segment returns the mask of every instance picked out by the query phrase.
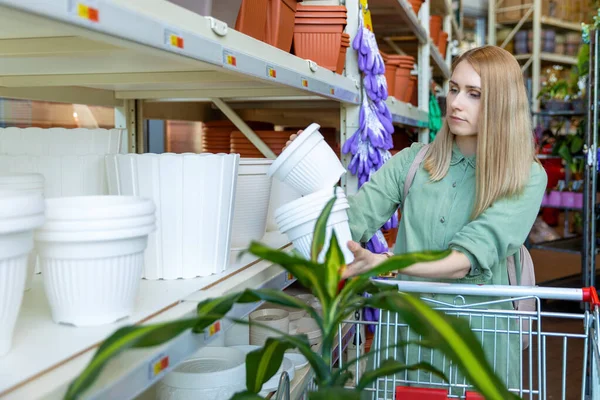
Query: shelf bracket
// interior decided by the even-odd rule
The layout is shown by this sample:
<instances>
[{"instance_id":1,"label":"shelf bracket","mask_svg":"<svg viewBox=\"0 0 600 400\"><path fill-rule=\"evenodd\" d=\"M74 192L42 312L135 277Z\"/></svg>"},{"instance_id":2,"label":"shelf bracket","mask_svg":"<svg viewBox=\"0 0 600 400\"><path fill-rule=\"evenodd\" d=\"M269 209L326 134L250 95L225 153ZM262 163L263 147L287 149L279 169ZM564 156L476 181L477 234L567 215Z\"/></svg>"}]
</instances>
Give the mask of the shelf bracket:
<instances>
[{"instance_id":1,"label":"shelf bracket","mask_svg":"<svg viewBox=\"0 0 600 400\"><path fill-rule=\"evenodd\" d=\"M225 115L248 139L266 158L271 159L277 158L276 154L263 142L260 138L239 116L235 111L220 98L211 98L211 100Z\"/></svg>"}]
</instances>

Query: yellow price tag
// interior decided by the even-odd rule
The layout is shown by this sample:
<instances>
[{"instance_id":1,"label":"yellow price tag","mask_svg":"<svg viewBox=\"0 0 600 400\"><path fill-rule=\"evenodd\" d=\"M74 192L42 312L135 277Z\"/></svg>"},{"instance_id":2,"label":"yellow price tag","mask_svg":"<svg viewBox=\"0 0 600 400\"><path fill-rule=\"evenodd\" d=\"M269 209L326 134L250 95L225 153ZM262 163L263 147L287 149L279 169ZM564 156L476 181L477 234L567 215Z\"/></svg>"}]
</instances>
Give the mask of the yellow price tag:
<instances>
[{"instance_id":1,"label":"yellow price tag","mask_svg":"<svg viewBox=\"0 0 600 400\"><path fill-rule=\"evenodd\" d=\"M368 5L368 0L360 0L361 10L363 14L363 18L365 26L367 29L373 32L373 28L371 16Z\"/></svg>"}]
</instances>

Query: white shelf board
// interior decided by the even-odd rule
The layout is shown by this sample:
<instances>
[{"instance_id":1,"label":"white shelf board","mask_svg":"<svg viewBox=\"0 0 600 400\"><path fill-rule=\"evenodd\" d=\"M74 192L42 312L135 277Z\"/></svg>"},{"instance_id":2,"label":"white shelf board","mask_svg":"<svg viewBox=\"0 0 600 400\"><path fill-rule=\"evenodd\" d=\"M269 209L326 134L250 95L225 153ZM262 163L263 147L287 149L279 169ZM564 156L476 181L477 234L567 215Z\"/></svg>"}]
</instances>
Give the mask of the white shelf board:
<instances>
[{"instance_id":1,"label":"white shelf board","mask_svg":"<svg viewBox=\"0 0 600 400\"><path fill-rule=\"evenodd\" d=\"M263 261L259 262L256 257L247 254L238 262L232 261L231 267L222 273L208 277L187 280L153 281L142 280L135 310L131 317L113 324L98 327L80 328L56 324L52 321L48 304L43 289L41 276L37 275L34 280L32 289L25 294L14 336L13 346L10 353L1 360L0 367L0 398L26 399L41 398L58 390L65 390L67 384L77 375L90 359L97 346L113 332L123 325L154 322L177 318L194 309L197 301L181 302L187 297L202 291L197 297L202 299L225 293L230 289L261 286L267 284L281 287L289 283L279 267ZM287 237L277 232L266 234L262 242L274 248L282 248L289 245ZM193 341L173 344L174 361L189 353L181 352L182 345L202 345L194 338ZM103 390L110 390L111 385L103 385ZM152 350L150 355L158 354ZM130 390L139 389L132 386Z\"/></svg>"},{"instance_id":2,"label":"white shelf board","mask_svg":"<svg viewBox=\"0 0 600 400\"><path fill-rule=\"evenodd\" d=\"M229 28L222 22L196 14L164 0L54 0L50 2L31 0L0 0L0 40L0 94L9 93L14 97L24 97L31 94L31 87L53 88L58 95L63 87L73 87L102 90L112 94L115 99L193 99L261 97L291 97L318 96L344 102L358 104L359 92L354 81ZM78 4L88 5L97 9L98 21L94 22L80 17L74 10ZM171 34L183 39L183 47L174 47L169 40Z\"/></svg>"},{"instance_id":3,"label":"white shelf board","mask_svg":"<svg viewBox=\"0 0 600 400\"><path fill-rule=\"evenodd\" d=\"M446 60L442 56L437 47L431 40L430 42L430 48L431 58L434 62L434 68L441 72L444 79L449 79L451 75L450 67L446 64Z\"/></svg>"},{"instance_id":4,"label":"white shelf board","mask_svg":"<svg viewBox=\"0 0 600 400\"><path fill-rule=\"evenodd\" d=\"M548 53L542 52L540 55L540 59L545 62L549 62L566 65L576 65L577 61L576 57L568 56L560 54ZM520 54L515 56L515 58L520 61L524 61L529 60L532 56L532 54Z\"/></svg>"},{"instance_id":5,"label":"white shelf board","mask_svg":"<svg viewBox=\"0 0 600 400\"><path fill-rule=\"evenodd\" d=\"M428 127L429 120L428 113L411 104L400 101L393 97L388 97L386 102L393 118L393 123L398 124L423 128Z\"/></svg>"}]
</instances>

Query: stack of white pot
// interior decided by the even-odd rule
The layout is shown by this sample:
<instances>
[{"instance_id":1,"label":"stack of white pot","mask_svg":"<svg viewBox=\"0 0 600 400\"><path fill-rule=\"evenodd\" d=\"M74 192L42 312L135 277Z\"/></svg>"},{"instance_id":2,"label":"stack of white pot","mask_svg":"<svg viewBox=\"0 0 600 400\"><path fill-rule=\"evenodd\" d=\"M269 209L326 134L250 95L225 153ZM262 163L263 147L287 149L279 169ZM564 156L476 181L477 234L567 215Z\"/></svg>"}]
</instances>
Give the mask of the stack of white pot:
<instances>
[{"instance_id":1,"label":"stack of white pot","mask_svg":"<svg viewBox=\"0 0 600 400\"><path fill-rule=\"evenodd\" d=\"M7 354L11 347L13 332L23 297L26 281L28 257L34 245L33 231L44 223L44 197L38 193L7 193L0 198L0 356Z\"/></svg>"},{"instance_id":2,"label":"stack of white pot","mask_svg":"<svg viewBox=\"0 0 600 400\"><path fill-rule=\"evenodd\" d=\"M327 203L335 194L337 198L327 223L326 237L324 249L319 256L319 260L323 261L333 232L335 232L346 262L353 262L353 255L347 248L346 244L351 238L347 212L349 205L343 190L339 187L335 186L345 171L334 151L328 146L319 130L320 126L313 123L302 132L282 153L273 163L269 171L269 175L298 191L303 197L288 203L276 209L274 215L280 231L286 234L293 243L296 250L306 258L310 258L310 250L316 221Z\"/></svg>"},{"instance_id":3,"label":"stack of white pot","mask_svg":"<svg viewBox=\"0 0 600 400\"><path fill-rule=\"evenodd\" d=\"M107 324L131 315L142 275L144 256L149 234L155 230L155 206L151 200L126 196L86 196L46 199L46 222L35 234L36 247L39 256L46 295L49 301L54 322L80 326L87 326Z\"/></svg>"},{"instance_id":4,"label":"stack of white pot","mask_svg":"<svg viewBox=\"0 0 600 400\"><path fill-rule=\"evenodd\" d=\"M0 197L6 197L28 195L34 194L35 195L44 196L44 190L45 180L43 175L34 173L28 174L6 174L0 173ZM26 277L25 290L30 290L32 278L36 267L37 259L37 253L34 248L29 254L28 259Z\"/></svg>"}]
</instances>

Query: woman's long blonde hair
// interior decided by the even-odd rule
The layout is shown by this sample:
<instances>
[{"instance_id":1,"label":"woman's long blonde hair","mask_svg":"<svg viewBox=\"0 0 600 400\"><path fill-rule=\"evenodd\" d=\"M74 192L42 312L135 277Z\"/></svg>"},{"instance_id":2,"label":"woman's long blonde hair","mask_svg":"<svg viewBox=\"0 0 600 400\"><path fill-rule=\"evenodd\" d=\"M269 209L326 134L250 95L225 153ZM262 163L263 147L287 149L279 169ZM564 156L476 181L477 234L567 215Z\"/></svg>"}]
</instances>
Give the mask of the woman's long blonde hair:
<instances>
[{"instance_id":1,"label":"woman's long blonde hair","mask_svg":"<svg viewBox=\"0 0 600 400\"><path fill-rule=\"evenodd\" d=\"M453 71L460 62L468 62L479 75L481 79L481 107L479 117L479 131L477 135L476 172L476 195L472 218L476 218L499 198L516 195L522 192L528 181L532 163L535 159L531 119L527 95L520 66L514 56L505 50L495 46L484 46L467 51L454 61ZM450 131L446 119L429 149L424 166L429 173L431 181L438 181L446 176L451 160L454 136Z\"/></svg>"}]
</instances>

